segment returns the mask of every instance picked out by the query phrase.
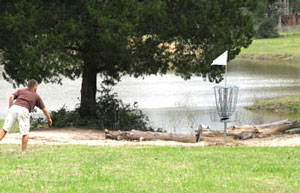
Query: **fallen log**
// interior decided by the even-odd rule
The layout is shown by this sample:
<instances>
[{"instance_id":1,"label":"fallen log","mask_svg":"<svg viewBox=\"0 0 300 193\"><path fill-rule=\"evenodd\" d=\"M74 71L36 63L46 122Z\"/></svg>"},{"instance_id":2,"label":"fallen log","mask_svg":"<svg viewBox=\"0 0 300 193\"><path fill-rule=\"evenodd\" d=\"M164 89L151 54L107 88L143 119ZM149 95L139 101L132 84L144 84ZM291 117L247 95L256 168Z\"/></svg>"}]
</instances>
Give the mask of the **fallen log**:
<instances>
[{"instance_id":1,"label":"fallen log","mask_svg":"<svg viewBox=\"0 0 300 193\"><path fill-rule=\"evenodd\" d=\"M153 132L147 132L135 130L127 131L110 131L106 129L105 132L105 139L123 140L136 141L151 141L155 140L174 141L186 143L196 143L197 141L197 136L192 134L177 134L173 133Z\"/></svg>"},{"instance_id":2,"label":"fallen log","mask_svg":"<svg viewBox=\"0 0 300 193\"><path fill-rule=\"evenodd\" d=\"M253 125L237 126L233 126L229 128L228 129L228 135L239 139L260 138L267 137L278 134L283 133L288 130L296 128L300 128L300 120L284 120L276 122L267 124L259 125Z\"/></svg>"},{"instance_id":3,"label":"fallen log","mask_svg":"<svg viewBox=\"0 0 300 193\"><path fill-rule=\"evenodd\" d=\"M135 130L127 131L113 131L105 130L105 138L108 139L120 140L139 141L151 141L155 140L174 141L188 143L194 143L199 142L201 136L201 141L218 139L223 137L223 131L219 130L215 131L209 129L203 130L202 128L198 130L197 129L196 134L177 134L173 133L151 132L147 132ZM285 133L289 130L297 128L300 128L300 120L283 120L276 122L267 124L259 125L232 126L227 129L227 135L231 136L235 139L240 139L244 140L252 138L261 138L279 134L281 133ZM297 131L292 131L289 133L294 133Z\"/></svg>"},{"instance_id":4,"label":"fallen log","mask_svg":"<svg viewBox=\"0 0 300 193\"><path fill-rule=\"evenodd\" d=\"M300 134L300 128L293 128L295 129L290 129L284 132L286 134Z\"/></svg>"}]
</instances>

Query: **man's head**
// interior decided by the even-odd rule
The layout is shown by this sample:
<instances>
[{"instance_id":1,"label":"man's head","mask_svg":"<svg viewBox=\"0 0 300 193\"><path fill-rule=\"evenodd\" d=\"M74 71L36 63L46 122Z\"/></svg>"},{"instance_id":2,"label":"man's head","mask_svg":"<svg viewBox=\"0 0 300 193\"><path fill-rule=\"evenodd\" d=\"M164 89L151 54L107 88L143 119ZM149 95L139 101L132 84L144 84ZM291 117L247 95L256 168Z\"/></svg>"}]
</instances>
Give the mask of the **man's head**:
<instances>
[{"instance_id":1,"label":"man's head","mask_svg":"<svg viewBox=\"0 0 300 193\"><path fill-rule=\"evenodd\" d=\"M35 91L36 93L37 89L38 83L36 80L32 79L30 80L29 80L27 85L29 89L31 89Z\"/></svg>"}]
</instances>

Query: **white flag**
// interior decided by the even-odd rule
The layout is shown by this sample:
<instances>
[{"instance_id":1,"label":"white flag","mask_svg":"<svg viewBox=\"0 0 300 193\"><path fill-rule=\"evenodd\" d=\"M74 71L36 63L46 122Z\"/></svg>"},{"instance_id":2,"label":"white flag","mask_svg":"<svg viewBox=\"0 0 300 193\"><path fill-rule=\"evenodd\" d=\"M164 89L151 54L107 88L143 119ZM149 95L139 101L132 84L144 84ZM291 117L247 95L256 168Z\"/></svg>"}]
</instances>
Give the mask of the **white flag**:
<instances>
[{"instance_id":1,"label":"white flag","mask_svg":"<svg viewBox=\"0 0 300 193\"><path fill-rule=\"evenodd\" d=\"M210 65L227 65L228 51L225 51L225 52L214 60L213 59L213 63Z\"/></svg>"}]
</instances>

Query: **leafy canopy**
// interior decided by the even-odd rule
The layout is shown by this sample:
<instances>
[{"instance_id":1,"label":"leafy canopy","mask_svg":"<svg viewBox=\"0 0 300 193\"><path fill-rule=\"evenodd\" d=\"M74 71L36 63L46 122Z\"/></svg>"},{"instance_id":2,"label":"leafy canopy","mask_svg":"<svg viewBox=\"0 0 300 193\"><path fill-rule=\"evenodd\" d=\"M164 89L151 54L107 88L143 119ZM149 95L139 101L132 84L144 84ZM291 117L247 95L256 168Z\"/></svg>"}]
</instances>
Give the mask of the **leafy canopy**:
<instances>
[{"instance_id":1,"label":"leafy canopy","mask_svg":"<svg viewBox=\"0 0 300 193\"><path fill-rule=\"evenodd\" d=\"M255 9L257 1L249 0L142 0L80 0L76 1L66 0L1 0L0 15L0 49L3 55L1 63L4 67L5 71L3 75L5 79L18 85L23 84L26 79L34 78L40 81L60 83L63 76L73 79L81 76L85 65L95 64L97 72L111 80L119 80L122 75L127 74L135 76L140 76L160 73L165 74L170 70L185 78L189 78L192 74L208 77L210 81L221 81L223 68L209 66L213 59L226 50L229 50L229 59L233 59L240 51L240 47L247 47L251 42L254 35L253 24L248 12Z\"/></svg>"}]
</instances>

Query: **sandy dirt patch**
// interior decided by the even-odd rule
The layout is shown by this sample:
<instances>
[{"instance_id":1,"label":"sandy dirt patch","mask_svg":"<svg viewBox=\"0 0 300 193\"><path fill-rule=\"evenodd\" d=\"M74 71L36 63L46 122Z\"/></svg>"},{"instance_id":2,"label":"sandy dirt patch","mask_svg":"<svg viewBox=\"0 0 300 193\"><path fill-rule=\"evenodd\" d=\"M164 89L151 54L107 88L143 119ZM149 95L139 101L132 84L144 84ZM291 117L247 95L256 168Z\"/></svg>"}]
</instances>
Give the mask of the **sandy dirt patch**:
<instances>
[{"instance_id":1,"label":"sandy dirt patch","mask_svg":"<svg viewBox=\"0 0 300 193\"><path fill-rule=\"evenodd\" d=\"M109 140L105 139L105 136L103 131L89 129L67 128L61 129L41 129L31 130L30 135L29 144L47 144L52 145L75 144L97 146L138 146L142 145L165 146L183 146L188 147L219 146L272 146L300 146L300 135L283 135L275 136L267 138L259 139L249 139L244 141L240 141L229 139L226 145L223 142L223 138L216 141L204 141L197 143L183 143L171 141L145 141L139 142L121 141ZM0 143L5 144L21 144L21 135L18 133L8 133L4 139Z\"/></svg>"}]
</instances>

